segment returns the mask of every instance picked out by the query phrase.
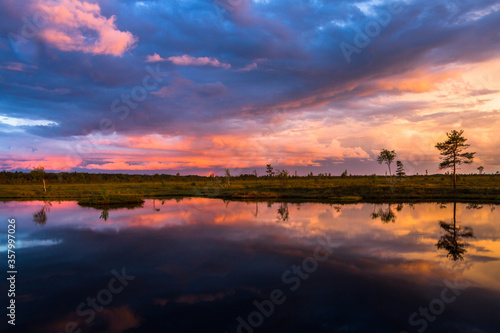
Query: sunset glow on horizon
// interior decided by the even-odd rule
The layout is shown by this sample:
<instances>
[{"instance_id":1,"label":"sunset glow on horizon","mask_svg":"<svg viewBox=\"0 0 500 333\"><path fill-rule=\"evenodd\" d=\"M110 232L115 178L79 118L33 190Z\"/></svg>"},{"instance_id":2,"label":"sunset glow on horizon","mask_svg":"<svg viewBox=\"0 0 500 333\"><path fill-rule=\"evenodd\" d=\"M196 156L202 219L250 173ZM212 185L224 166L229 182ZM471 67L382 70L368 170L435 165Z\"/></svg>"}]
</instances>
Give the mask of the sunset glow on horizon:
<instances>
[{"instance_id":1,"label":"sunset glow on horizon","mask_svg":"<svg viewBox=\"0 0 500 333\"><path fill-rule=\"evenodd\" d=\"M327 173L338 176L346 169L351 174L383 174L386 166L377 164L376 157L381 149L395 150L409 174L438 173L439 154L434 144L445 139L447 131L463 129L472 151L477 152L473 164L461 167L460 173L475 173L480 165L487 174L500 170L500 47L500 6L497 1L460 2L411 0L399 1L327 1L243 0L229 1L193 0L183 1L21 0L0 2L0 170L27 171L41 164L49 171L193 174L203 175L220 174L228 167L233 175L256 171L263 176L266 164L301 175Z\"/></svg>"}]
</instances>

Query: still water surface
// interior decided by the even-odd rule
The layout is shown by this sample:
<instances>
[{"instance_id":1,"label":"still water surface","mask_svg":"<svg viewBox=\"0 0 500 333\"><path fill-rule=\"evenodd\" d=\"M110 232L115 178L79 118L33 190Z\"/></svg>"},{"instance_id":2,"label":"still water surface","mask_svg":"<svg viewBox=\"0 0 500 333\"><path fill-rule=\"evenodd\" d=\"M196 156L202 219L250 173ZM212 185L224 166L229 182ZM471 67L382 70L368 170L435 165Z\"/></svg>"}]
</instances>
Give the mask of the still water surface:
<instances>
[{"instance_id":1,"label":"still water surface","mask_svg":"<svg viewBox=\"0 0 500 333\"><path fill-rule=\"evenodd\" d=\"M8 327L4 314L0 329L21 332L254 332L500 332L500 207L492 205L440 204L389 205L355 204L346 205L224 202L219 200L193 198L181 200L147 200L143 207L105 211L80 207L74 202L0 202L0 214L3 226L0 250L3 254L2 271L6 271L7 218L15 218L17 243L16 327ZM8 288L4 278L0 284L3 295Z\"/></svg>"}]
</instances>

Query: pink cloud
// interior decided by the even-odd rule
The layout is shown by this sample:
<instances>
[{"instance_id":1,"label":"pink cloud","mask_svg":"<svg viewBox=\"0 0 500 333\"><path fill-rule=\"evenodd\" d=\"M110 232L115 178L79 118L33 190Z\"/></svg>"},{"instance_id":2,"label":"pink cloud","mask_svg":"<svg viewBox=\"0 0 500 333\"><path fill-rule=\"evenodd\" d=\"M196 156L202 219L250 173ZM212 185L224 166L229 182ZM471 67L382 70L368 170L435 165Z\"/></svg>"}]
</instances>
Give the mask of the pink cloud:
<instances>
[{"instance_id":1,"label":"pink cloud","mask_svg":"<svg viewBox=\"0 0 500 333\"><path fill-rule=\"evenodd\" d=\"M340 161L346 158L369 158L369 154L359 147L342 147L340 142L332 139L330 144L326 145L318 139L320 135L325 136L328 131L315 133L307 125L302 134L287 137L287 130L276 128L276 132L263 137L258 133L250 136L246 133L237 133L214 136L195 137L191 136L179 136L173 137L158 135L122 137L113 141L95 141L96 146L107 147L92 158L102 158L101 163L84 165L84 169L95 170L131 170L136 171L159 170L176 170L193 168L208 169L216 169L222 166L239 169L266 165L270 160L272 155L273 160L279 160L282 167L289 167L309 165L320 166L318 160L332 158ZM127 153L128 149L133 149L134 153Z\"/></svg>"},{"instance_id":2,"label":"pink cloud","mask_svg":"<svg viewBox=\"0 0 500 333\"><path fill-rule=\"evenodd\" d=\"M148 55L146 59L146 62L157 62L166 61L167 59L162 58L159 54L155 53L152 55Z\"/></svg>"},{"instance_id":3,"label":"pink cloud","mask_svg":"<svg viewBox=\"0 0 500 333\"><path fill-rule=\"evenodd\" d=\"M249 64L246 66L242 68L235 70L238 71L242 72L251 71L257 69L258 67L257 63L254 62L254 63Z\"/></svg>"},{"instance_id":4,"label":"pink cloud","mask_svg":"<svg viewBox=\"0 0 500 333\"><path fill-rule=\"evenodd\" d=\"M222 63L218 60L214 58L204 57L198 57L198 58L187 55L180 56L170 57L169 56L168 60L177 65L182 66L209 66L226 68L230 68L232 66L226 63Z\"/></svg>"},{"instance_id":5,"label":"pink cloud","mask_svg":"<svg viewBox=\"0 0 500 333\"><path fill-rule=\"evenodd\" d=\"M231 64L220 62L218 59L209 57L195 57L187 55L178 56L174 56L167 58L162 58L159 54L155 53L147 57L146 62L152 62L169 61L176 65L181 66L210 66L223 68L227 69L231 68Z\"/></svg>"},{"instance_id":6,"label":"pink cloud","mask_svg":"<svg viewBox=\"0 0 500 333\"><path fill-rule=\"evenodd\" d=\"M107 18L102 15L99 5L77 0L61 0L56 3L42 0L36 2L34 6L36 10L41 10L47 13L48 21L44 29L40 30L40 37L46 42L63 51L80 51L88 53L121 56L128 50L134 47L137 38L127 31L119 31L115 24L115 16Z\"/></svg>"},{"instance_id":7,"label":"pink cloud","mask_svg":"<svg viewBox=\"0 0 500 333\"><path fill-rule=\"evenodd\" d=\"M2 66L0 66L1 69L5 69L13 71L19 71L23 72L32 70L37 69L37 66L24 64L24 63L13 62L9 62Z\"/></svg>"},{"instance_id":8,"label":"pink cloud","mask_svg":"<svg viewBox=\"0 0 500 333\"><path fill-rule=\"evenodd\" d=\"M68 171L80 165L80 161L76 159L69 156L46 156L42 157L38 156L33 157L28 155L24 155L19 157L11 158L7 157L7 158L0 162L0 168L4 170L27 169L32 169L37 166L42 165L47 170L51 170Z\"/></svg>"}]
</instances>

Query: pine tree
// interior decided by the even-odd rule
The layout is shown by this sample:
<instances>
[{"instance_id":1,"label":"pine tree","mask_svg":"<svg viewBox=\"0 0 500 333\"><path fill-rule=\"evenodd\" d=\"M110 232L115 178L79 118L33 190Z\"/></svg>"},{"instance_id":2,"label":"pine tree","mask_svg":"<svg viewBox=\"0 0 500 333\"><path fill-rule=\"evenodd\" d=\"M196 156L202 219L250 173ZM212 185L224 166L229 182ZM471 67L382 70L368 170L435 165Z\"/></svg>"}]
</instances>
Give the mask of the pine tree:
<instances>
[{"instance_id":1,"label":"pine tree","mask_svg":"<svg viewBox=\"0 0 500 333\"><path fill-rule=\"evenodd\" d=\"M456 173L457 165L466 164L472 164L475 152L464 152L470 145L466 143L467 139L463 137L463 130L458 131L453 129L450 133L446 133L448 138L445 142L437 143L435 147L439 150L443 160L439 165L439 169L453 168L453 181L454 189L456 189Z\"/></svg>"},{"instance_id":2,"label":"pine tree","mask_svg":"<svg viewBox=\"0 0 500 333\"><path fill-rule=\"evenodd\" d=\"M397 161L396 163L397 167L396 173L399 178L401 178L406 175L403 164L401 161Z\"/></svg>"},{"instance_id":3,"label":"pine tree","mask_svg":"<svg viewBox=\"0 0 500 333\"><path fill-rule=\"evenodd\" d=\"M273 168L271 164L267 164L266 168L266 172L268 176L269 177L273 177L275 173Z\"/></svg>"}]
</instances>

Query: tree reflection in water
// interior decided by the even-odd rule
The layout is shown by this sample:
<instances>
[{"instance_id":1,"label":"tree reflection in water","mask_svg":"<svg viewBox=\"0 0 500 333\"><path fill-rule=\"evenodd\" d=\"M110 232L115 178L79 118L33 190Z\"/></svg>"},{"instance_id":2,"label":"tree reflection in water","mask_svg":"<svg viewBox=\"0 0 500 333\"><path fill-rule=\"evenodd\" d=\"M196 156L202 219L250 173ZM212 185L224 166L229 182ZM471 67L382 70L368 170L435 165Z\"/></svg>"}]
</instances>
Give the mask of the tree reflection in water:
<instances>
[{"instance_id":1,"label":"tree reflection in water","mask_svg":"<svg viewBox=\"0 0 500 333\"><path fill-rule=\"evenodd\" d=\"M383 208L379 208L379 209L376 213L375 211L375 207L374 205L374 210L371 215L372 219L375 219L380 218L380 219L383 223L387 223L392 222L393 224L396 220L396 216L392 209L391 204L389 204L387 209L385 211ZM398 205L397 210L401 212L402 206Z\"/></svg>"},{"instance_id":2,"label":"tree reflection in water","mask_svg":"<svg viewBox=\"0 0 500 333\"><path fill-rule=\"evenodd\" d=\"M107 220L109 216L109 212L108 209L103 209L103 212L102 210L100 217L99 215L99 219L104 219L104 221L108 221Z\"/></svg>"},{"instance_id":3,"label":"tree reflection in water","mask_svg":"<svg viewBox=\"0 0 500 333\"><path fill-rule=\"evenodd\" d=\"M156 208L155 203L155 201L157 200L153 199L153 212L157 212L161 210L158 208Z\"/></svg>"},{"instance_id":4,"label":"tree reflection in water","mask_svg":"<svg viewBox=\"0 0 500 333\"><path fill-rule=\"evenodd\" d=\"M448 251L447 257L454 261L460 260L464 260L463 255L467 252L466 248L470 245L463 240L465 239L474 237L472 228L466 227L457 226L456 221L456 202L454 202L453 207L453 223L447 223L443 221L439 221L440 227L446 232L439 240L436 245L438 249L444 249ZM478 207L473 207L469 206L468 209L481 209Z\"/></svg>"},{"instance_id":5,"label":"tree reflection in water","mask_svg":"<svg viewBox=\"0 0 500 333\"><path fill-rule=\"evenodd\" d=\"M255 212L253 212L254 217L256 217L257 219L258 215L258 202L255 202Z\"/></svg>"},{"instance_id":6,"label":"tree reflection in water","mask_svg":"<svg viewBox=\"0 0 500 333\"><path fill-rule=\"evenodd\" d=\"M50 206L52 206L52 203L49 201L44 201L44 205L40 211L35 211L37 212L33 213L33 222L38 225L43 226L46 224L47 220L47 212L50 211Z\"/></svg>"},{"instance_id":7,"label":"tree reflection in water","mask_svg":"<svg viewBox=\"0 0 500 333\"><path fill-rule=\"evenodd\" d=\"M289 217L289 213L288 204L284 202L280 204L280 206L277 211L278 215L278 222L283 221L281 222L285 222L288 221Z\"/></svg>"}]
</instances>

